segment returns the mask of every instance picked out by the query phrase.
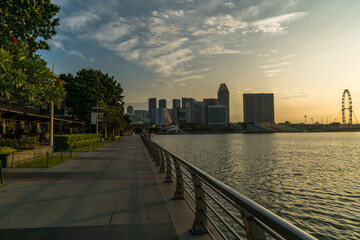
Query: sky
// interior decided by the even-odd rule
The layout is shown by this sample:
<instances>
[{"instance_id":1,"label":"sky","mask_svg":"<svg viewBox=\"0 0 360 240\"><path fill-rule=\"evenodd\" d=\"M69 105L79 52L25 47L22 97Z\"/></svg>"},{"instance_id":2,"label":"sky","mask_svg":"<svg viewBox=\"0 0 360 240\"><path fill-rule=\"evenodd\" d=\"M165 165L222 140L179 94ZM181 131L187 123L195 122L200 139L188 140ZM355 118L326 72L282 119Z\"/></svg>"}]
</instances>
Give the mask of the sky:
<instances>
[{"instance_id":1,"label":"sky","mask_svg":"<svg viewBox=\"0 0 360 240\"><path fill-rule=\"evenodd\" d=\"M242 94L247 93L274 93L275 103L275 122L303 122L306 114L308 121L331 122L340 120L341 103L343 91L349 88L352 98L355 119L360 116L360 1L355 0L199 0L74 0L55 0L54 3L61 7L59 14L60 24L57 28L57 34L49 43L52 50L39 52L51 68L53 64L55 73L75 73L83 68L94 68L114 76L124 89L125 106L132 105L136 110L147 109L148 97L166 98L171 109L173 98L191 97L200 100L204 98L216 98L220 83L226 83L230 93L230 121L235 122L243 121Z\"/></svg>"}]
</instances>

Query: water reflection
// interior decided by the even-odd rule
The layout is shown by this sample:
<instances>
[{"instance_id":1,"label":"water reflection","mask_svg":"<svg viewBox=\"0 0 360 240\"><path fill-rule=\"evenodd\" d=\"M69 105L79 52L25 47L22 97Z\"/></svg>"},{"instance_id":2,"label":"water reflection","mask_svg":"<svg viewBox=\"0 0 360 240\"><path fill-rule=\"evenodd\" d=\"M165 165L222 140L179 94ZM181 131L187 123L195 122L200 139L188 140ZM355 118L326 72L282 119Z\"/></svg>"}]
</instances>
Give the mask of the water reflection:
<instances>
[{"instance_id":1,"label":"water reflection","mask_svg":"<svg viewBox=\"0 0 360 240\"><path fill-rule=\"evenodd\" d=\"M170 151L190 162L252 199L320 239L360 239L360 154L358 150L360 141L360 133L305 133L303 134L261 134L195 135L157 136L153 140L163 146Z\"/></svg>"}]
</instances>

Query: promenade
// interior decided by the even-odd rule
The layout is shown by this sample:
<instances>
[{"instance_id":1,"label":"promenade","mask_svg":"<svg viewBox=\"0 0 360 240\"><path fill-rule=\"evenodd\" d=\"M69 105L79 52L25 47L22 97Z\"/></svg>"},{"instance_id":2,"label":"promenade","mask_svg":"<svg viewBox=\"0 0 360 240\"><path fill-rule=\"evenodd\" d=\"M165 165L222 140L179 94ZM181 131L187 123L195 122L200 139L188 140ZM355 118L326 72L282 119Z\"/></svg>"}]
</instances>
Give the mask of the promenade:
<instances>
[{"instance_id":1,"label":"promenade","mask_svg":"<svg viewBox=\"0 0 360 240\"><path fill-rule=\"evenodd\" d=\"M89 240L94 239L210 239L208 235L192 235L190 231L194 216L190 209L183 200L171 200L174 189L172 183L163 183L164 174L158 172L139 136L132 136L111 144L89 153L81 153L79 157L57 166L49 169L5 169L5 181L8 185L0 189L0 240L31 239L85 239Z\"/></svg>"}]
</instances>

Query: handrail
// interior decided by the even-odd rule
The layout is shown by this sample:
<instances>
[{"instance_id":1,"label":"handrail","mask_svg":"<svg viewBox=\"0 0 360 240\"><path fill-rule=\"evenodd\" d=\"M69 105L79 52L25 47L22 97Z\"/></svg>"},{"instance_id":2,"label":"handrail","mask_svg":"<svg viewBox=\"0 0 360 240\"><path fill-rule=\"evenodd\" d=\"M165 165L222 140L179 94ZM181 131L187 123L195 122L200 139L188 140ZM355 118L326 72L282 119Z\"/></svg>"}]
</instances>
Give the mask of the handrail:
<instances>
[{"instance_id":1,"label":"handrail","mask_svg":"<svg viewBox=\"0 0 360 240\"><path fill-rule=\"evenodd\" d=\"M244 225L247 239L266 239L266 235L271 235L277 239L306 240L312 240L316 238L306 233L265 208L246 197L198 168L146 138L142 136L142 140L155 161L162 166L166 166L166 170L170 166L169 172L175 170L176 176L173 181L176 187L175 199L184 199L185 196L179 197L179 194L184 195L184 181L179 164L190 174L183 172L187 179L191 175L194 186L194 195L190 199L195 203L195 219L192 232L196 233L209 231L207 220L209 217L206 210L210 203L206 201L205 195L211 194L200 185L204 182L207 185L225 201L235 206L240 213L243 224L239 224L234 221L233 224L237 224L241 229ZM239 232L239 229L232 229L229 233L234 233ZM171 158L175 167L172 169L170 158ZM213 228L219 230L220 228L214 225ZM220 217L219 213L215 213L215 216ZM226 223L224 223L226 227L230 226ZM220 236L224 236L224 233L220 233ZM214 223L213 219L209 222ZM226 214L231 211L225 211ZM211 210L215 210L212 206ZM235 233L233 236L237 238Z\"/></svg>"}]
</instances>

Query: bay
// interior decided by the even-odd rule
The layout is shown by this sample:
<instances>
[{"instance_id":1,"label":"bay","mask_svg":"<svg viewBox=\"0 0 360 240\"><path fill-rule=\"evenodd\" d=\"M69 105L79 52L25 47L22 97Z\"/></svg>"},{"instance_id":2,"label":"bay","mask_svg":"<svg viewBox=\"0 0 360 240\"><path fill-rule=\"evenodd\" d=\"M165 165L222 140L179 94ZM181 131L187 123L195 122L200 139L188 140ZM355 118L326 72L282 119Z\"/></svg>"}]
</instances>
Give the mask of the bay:
<instances>
[{"instance_id":1,"label":"bay","mask_svg":"<svg viewBox=\"0 0 360 240\"><path fill-rule=\"evenodd\" d=\"M310 234L319 239L360 239L360 133L278 133L274 134L205 134L183 135L158 135L152 140L169 151L191 163L253 200Z\"/></svg>"}]
</instances>

